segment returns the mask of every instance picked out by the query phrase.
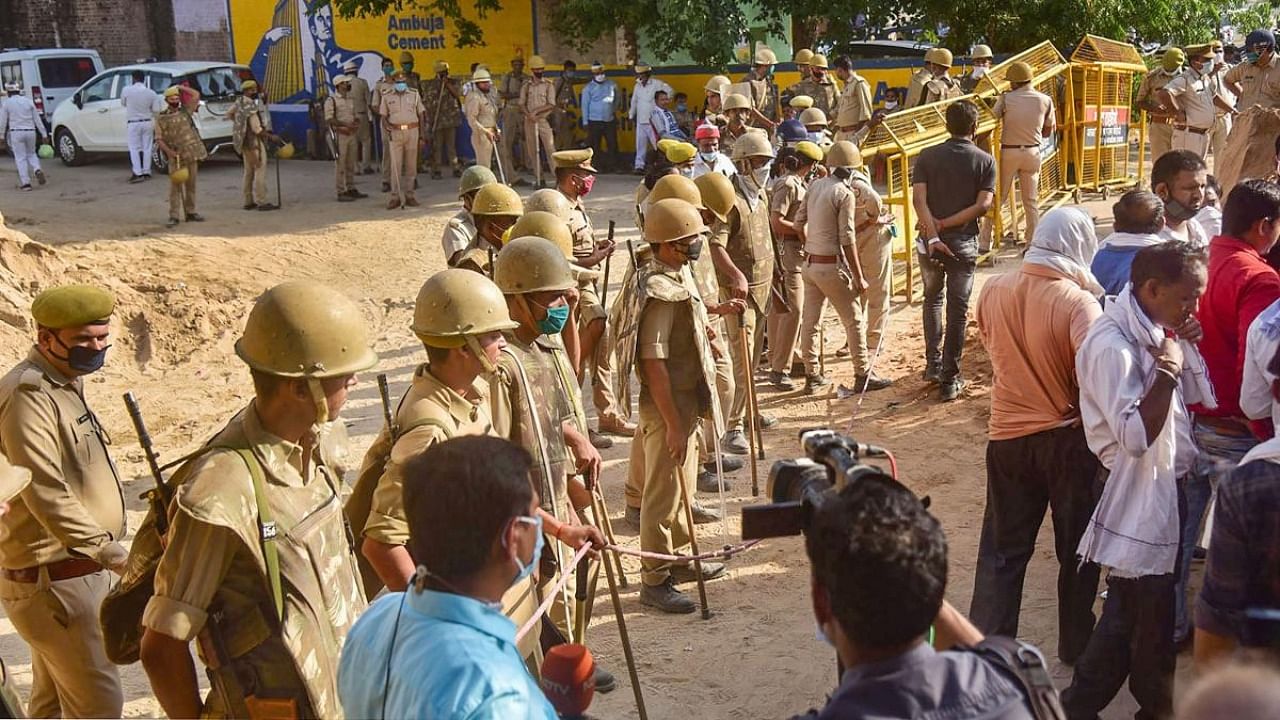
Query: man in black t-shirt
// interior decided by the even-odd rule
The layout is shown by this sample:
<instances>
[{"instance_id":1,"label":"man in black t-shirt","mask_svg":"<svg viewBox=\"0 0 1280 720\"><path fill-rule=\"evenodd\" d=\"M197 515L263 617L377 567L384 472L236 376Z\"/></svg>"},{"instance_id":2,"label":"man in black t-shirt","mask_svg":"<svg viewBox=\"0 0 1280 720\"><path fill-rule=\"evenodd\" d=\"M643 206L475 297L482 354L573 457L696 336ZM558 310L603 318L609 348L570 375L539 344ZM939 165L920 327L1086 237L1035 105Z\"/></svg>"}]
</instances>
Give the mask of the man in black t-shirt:
<instances>
[{"instance_id":1,"label":"man in black t-shirt","mask_svg":"<svg viewBox=\"0 0 1280 720\"><path fill-rule=\"evenodd\" d=\"M993 157L973 144L978 118L978 108L968 101L960 101L946 108L946 125L951 137L943 144L924 150L916 160L912 178L913 206L919 218L917 248L924 290L923 321L926 344L925 380L939 383L943 402L954 400L965 386L958 367L964 343L968 305L978 250L978 219L988 212L993 202L996 175ZM943 292L946 296L945 334L942 323Z\"/></svg>"}]
</instances>

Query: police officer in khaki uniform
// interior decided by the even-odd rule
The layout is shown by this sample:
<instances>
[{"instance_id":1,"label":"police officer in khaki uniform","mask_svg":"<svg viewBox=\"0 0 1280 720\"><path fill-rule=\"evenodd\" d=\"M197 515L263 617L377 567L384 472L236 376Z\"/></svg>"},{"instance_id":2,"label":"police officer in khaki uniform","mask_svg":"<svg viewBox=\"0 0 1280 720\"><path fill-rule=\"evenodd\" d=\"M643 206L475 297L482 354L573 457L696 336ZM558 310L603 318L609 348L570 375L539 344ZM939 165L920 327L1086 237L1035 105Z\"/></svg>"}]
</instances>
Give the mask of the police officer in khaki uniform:
<instances>
[{"instance_id":1,"label":"police officer in khaki uniform","mask_svg":"<svg viewBox=\"0 0 1280 720\"><path fill-rule=\"evenodd\" d=\"M1013 178L1017 176L1026 222L1025 240L1029 245L1038 221L1038 182L1041 165L1040 145L1044 138L1052 137L1056 129L1056 115L1052 100L1049 96L1036 90L1032 84L1034 74L1030 64L1020 61L1011 64L1005 75L1012 88L1000 96L991 112L1001 120L999 178L1001 199L1008 202L1012 210L1015 199L1012 195ZM1016 236L1016 227L1008 229Z\"/></svg>"},{"instance_id":2,"label":"police officer in khaki uniform","mask_svg":"<svg viewBox=\"0 0 1280 720\"><path fill-rule=\"evenodd\" d=\"M511 158L520 163L526 158L516 153L516 146L524 144L522 129L524 125L525 117L521 101L523 87L531 78L524 73L525 60L519 56L511 60L511 71L504 76L497 89L501 104L501 126L503 130L501 141L505 159ZM515 177L521 167L506 167L510 179Z\"/></svg>"},{"instance_id":3,"label":"police officer in khaki uniform","mask_svg":"<svg viewBox=\"0 0 1280 720\"><path fill-rule=\"evenodd\" d=\"M810 77L811 64L815 55L811 49L803 48L796 51L793 56L793 61L800 76L800 80L784 89L781 94L781 103L786 106L795 95L805 94L801 87Z\"/></svg>"},{"instance_id":4,"label":"police officer in khaki uniform","mask_svg":"<svg viewBox=\"0 0 1280 720\"><path fill-rule=\"evenodd\" d=\"M425 114L425 110L418 92L410 87L406 76L402 71L394 76L393 91L382 95L379 114L382 118L384 137L389 138L388 149L390 157L391 196L387 204L387 209L419 206L414 190L416 180L418 155L421 148L420 129Z\"/></svg>"},{"instance_id":5,"label":"police officer in khaki uniform","mask_svg":"<svg viewBox=\"0 0 1280 720\"><path fill-rule=\"evenodd\" d=\"M477 231L472 211L475 196L484 185L498 182L491 170L477 165L469 167L462 174L459 187L459 196L462 206L458 213L447 222L442 237L442 251L447 264L452 266L455 255L471 246L476 241Z\"/></svg>"},{"instance_id":6,"label":"police officer in khaki uniform","mask_svg":"<svg viewBox=\"0 0 1280 720\"><path fill-rule=\"evenodd\" d=\"M719 148L720 152L732 158L734 145L739 138L753 130L747 122L752 113L750 101L746 96L735 93L730 93L724 98L723 107L724 113L727 123L720 135Z\"/></svg>"},{"instance_id":7,"label":"police officer in khaki uniform","mask_svg":"<svg viewBox=\"0 0 1280 720\"><path fill-rule=\"evenodd\" d=\"M360 121L356 111L362 106L351 93L352 77L345 75L335 78L336 92L324 101L324 116L327 124L334 134L337 148L337 156L335 166L335 185L337 200L341 202L349 202L368 196L355 188L354 179L356 172L358 150L357 143L360 126Z\"/></svg>"},{"instance_id":8,"label":"police officer in khaki uniform","mask_svg":"<svg viewBox=\"0 0 1280 720\"><path fill-rule=\"evenodd\" d=\"M341 511L341 480L325 455L324 426L339 416L357 375L377 363L360 310L352 301L330 288L312 282L296 281L276 285L258 299L235 346L237 355L250 367L256 397L176 473L166 543L155 572L155 592L143 612L140 657L160 704L170 717L342 717L337 690L337 659L348 631L366 606ZM211 680L211 692L203 704L189 646L196 639Z\"/></svg>"},{"instance_id":9,"label":"police officer in khaki uniform","mask_svg":"<svg viewBox=\"0 0 1280 720\"><path fill-rule=\"evenodd\" d=\"M993 53L990 47L984 44L978 44L973 47L970 54L971 71L960 78L960 86L963 93L973 93L978 87L981 79L986 75L993 63Z\"/></svg>"},{"instance_id":10,"label":"police officer in khaki uniform","mask_svg":"<svg viewBox=\"0 0 1280 720\"><path fill-rule=\"evenodd\" d=\"M786 296L791 308L773 307L768 317L767 337L770 343L769 352L770 382L778 389L788 391L794 389L789 377L793 354L798 336L803 305L803 285L802 272L804 263L801 236L802 229L795 225L797 213L804 202L810 173L823 158L823 152L815 143L801 140L792 152L787 150L785 160L780 157L782 175L770 191L770 223L777 245L785 280Z\"/></svg>"},{"instance_id":11,"label":"police officer in khaki uniform","mask_svg":"<svg viewBox=\"0 0 1280 720\"><path fill-rule=\"evenodd\" d=\"M647 211L644 235L652 250L652 261L643 269L638 282L642 292L633 356L641 387L639 401L640 432L636 442L643 442L644 486L640 515L641 550L671 555L689 542L693 531L681 509L693 500L690 486L697 474L698 456L695 446L699 419L710 412L715 417L719 415L711 388L715 372L705 313L692 277L684 268L700 256L706 228L696 207L684 201L672 197L652 203ZM676 588L676 584L698 579L691 567L647 559L642 561L641 604L669 613L689 613L697 610L697 603ZM718 563L702 563L703 578L710 579L723 574L724 566Z\"/></svg>"},{"instance_id":12,"label":"police officer in khaki uniform","mask_svg":"<svg viewBox=\"0 0 1280 720\"><path fill-rule=\"evenodd\" d=\"M381 122L380 109L382 96L394 90L394 64L390 58L384 58L381 67L383 74L376 82L372 89L369 99L370 112L373 120L377 122L380 132L381 130ZM381 144L380 169L382 177L382 192L390 192L390 158L389 137L382 131Z\"/></svg>"},{"instance_id":13,"label":"police officer in khaki uniform","mask_svg":"<svg viewBox=\"0 0 1280 720\"><path fill-rule=\"evenodd\" d=\"M452 266L471 270L487 276L491 275L490 259L492 254L500 250L510 229L523 213L523 203L515 190L496 181L480 187L471 204L471 212L476 228L475 239L468 248L452 257Z\"/></svg>"},{"instance_id":14,"label":"police officer in khaki uniform","mask_svg":"<svg viewBox=\"0 0 1280 720\"><path fill-rule=\"evenodd\" d=\"M800 338L802 355L806 368L806 393L812 393L831 382L818 371L818 325L827 301L831 302L844 325L858 389L876 390L889 386L890 381L869 374L865 296L874 280L878 290L875 302L882 318L887 301L884 284L889 281L889 247L881 226L882 205L862 170L862 155L850 141L838 141L827 152L825 161L831 174L812 183L794 224L803 229L806 264L803 271L805 300Z\"/></svg>"},{"instance_id":15,"label":"police officer in khaki uniform","mask_svg":"<svg viewBox=\"0 0 1280 720\"><path fill-rule=\"evenodd\" d=\"M839 92L828 73L829 68L826 56L822 54L813 54L812 63L808 78L795 85L797 92L792 96L803 95L811 97L813 102L812 107L817 107L829 116L833 116L838 107L839 97Z\"/></svg>"},{"instance_id":16,"label":"police officer in khaki uniform","mask_svg":"<svg viewBox=\"0 0 1280 720\"><path fill-rule=\"evenodd\" d=\"M771 129L776 126L778 115L778 92L772 76L773 66L777 64L777 57L769 47L760 47L755 53L751 70L742 79L750 88L751 125L758 128Z\"/></svg>"},{"instance_id":17,"label":"police officer in khaki uniform","mask_svg":"<svg viewBox=\"0 0 1280 720\"><path fill-rule=\"evenodd\" d=\"M412 53L408 51L402 51L400 58L400 73L404 75L409 88L417 92L421 95L421 76L413 69L415 64Z\"/></svg>"},{"instance_id":18,"label":"police officer in khaki uniform","mask_svg":"<svg viewBox=\"0 0 1280 720\"><path fill-rule=\"evenodd\" d=\"M758 130L742 135L734 144L733 157L739 171L732 179L736 192L735 205L728 215L728 235L711 237L711 252L718 274L722 300L738 299L747 300L743 316L745 329L735 322L729 322L728 343L733 365L739 379L754 372L762 347L765 327L761 319L768 310L774 263L769 218L769 209L765 188L774 151L766 135ZM750 447L743 433L748 403L747 388L740 383L726 417L727 432L720 445L724 451L736 454L746 454ZM742 357L741 333L746 334L749 357Z\"/></svg>"},{"instance_id":19,"label":"police officer in khaki uniform","mask_svg":"<svg viewBox=\"0 0 1280 720\"><path fill-rule=\"evenodd\" d=\"M543 163L539 155L539 144L546 155L547 175L553 174L552 155L556 150L554 137L549 121L550 114L556 110L556 84L545 76L546 63L541 56L535 55L530 58L532 77L521 86L518 105L523 111L523 129L525 137L526 164L534 170L537 186L543 189Z\"/></svg>"},{"instance_id":20,"label":"police officer in khaki uniform","mask_svg":"<svg viewBox=\"0 0 1280 720\"><path fill-rule=\"evenodd\" d=\"M1160 67L1145 74L1135 97L1135 104L1148 113L1148 134L1150 157L1152 162L1172 149L1173 125L1175 121L1175 114L1171 109L1164 105L1158 92L1182 72L1182 67L1185 62L1185 53L1180 48L1170 47L1163 55Z\"/></svg>"},{"instance_id":21,"label":"police officer in khaki uniform","mask_svg":"<svg viewBox=\"0 0 1280 720\"><path fill-rule=\"evenodd\" d=\"M1280 107L1280 62L1277 58L1275 37L1271 30L1256 30L1249 33L1244 46L1245 53L1240 63L1227 72L1224 78L1225 88L1237 97L1236 110L1242 112L1256 105L1266 108Z\"/></svg>"},{"instance_id":22,"label":"police officer in khaki uniform","mask_svg":"<svg viewBox=\"0 0 1280 720\"><path fill-rule=\"evenodd\" d=\"M179 85L173 85L164 91L165 107L155 118L155 136L157 144L168 160L170 178L168 227L176 226L182 218L189 222L199 222L205 219L196 212L196 193L199 162L208 157L208 153L192 118L200 99L198 91Z\"/></svg>"},{"instance_id":23,"label":"police officer in khaki uniform","mask_svg":"<svg viewBox=\"0 0 1280 720\"><path fill-rule=\"evenodd\" d=\"M958 84L948 74L952 66L953 58L951 51L945 48L932 48L925 53L923 68L912 76L904 106L907 109L960 96L962 92Z\"/></svg>"},{"instance_id":24,"label":"police officer in khaki uniform","mask_svg":"<svg viewBox=\"0 0 1280 720\"><path fill-rule=\"evenodd\" d=\"M17 633L31 646L32 680L28 711L30 717L120 717L124 697L115 665L106 656L97 612L112 583L110 572L121 573L129 554L119 543L126 533L125 507L119 477L109 454L107 436L84 398L84 377L103 366L115 301L110 292L94 286L72 285L46 290L33 301L31 312L37 328L36 343L27 356L0 380L0 447L11 462L30 471L30 484L13 499L0 527L0 600Z\"/></svg>"},{"instance_id":25,"label":"police officer in khaki uniform","mask_svg":"<svg viewBox=\"0 0 1280 720\"><path fill-rule=\"evenodd\" d=\"M1220 112L1225 113L1232 112L1233 108L1226 99L1218 95L1218 85L1214 80L1212 63L1215 53L1209 44L1189 46L1185 49L1189 64L1184 72L1159 91L1161 102L1176 113L1172 149L1192 151L1203 159L1207 159L1211 134Z\"/></svg>"},{"instance_id":26,"label":"police officer in khaki uniform","mask_svg":"<svg viewBox=\"0 0 1280 720\"><path fill-rule=\"evenodd\" d=\"M423 104L426 111L427 132L425 136L430 139L431 151L428 158L432 179L442 178L441 166L452 169L454 177L459 177L462 171L456 166L457 158L455 144L456 131L460 123L461 113L460 109L461 95L456 83L449 75L449 64L444 61L437 61L434 66L435 77L423 84Z\"/></svg>"},{"instance_id":27,"label":"police officer in khaki uniform","mask_svg":"<svg viewBox=\"0 0 1280 720\"><path fill-rule=\"evenodd\" d=\"M575 131L577 124L571 113L571 107L578 107L578 96L574 87L576 76L576 63L570 60L566 60L563 65L560 77L555 82L555 99L556 109L552 112L551 120L556 150L563 150L572 148L575 144Z\"/></svg>"},{"instance_id":28,"label":"police officer in khaki uniform","mask_svg":"<svg viewBox=\"0 0 1280 720\"><path fill-rule=\"evenodd\" d=\"M258 83L252 79L241 83L241 94L227 112L227 117L233 121L233 143L241 155L243 168L242 193L244 200L244 209L268 211L278 209L276 205L268 202L266 178L267 171L266 140L282 143L281 139L272 132L270 115L265 104L260 100Z\"/></svg>"},{"instance_id":29,"label":"police officer in khaki uniform","mask_svg":"<svg viewBox=\"0 0 1280 720\"><path fill-rule=\"evenodd\" d=\"M466 94L464 102L464 115L471 129L471 140L476 159L476 165L490 169L494 156L494 150L498 150L499 169L504 182L514 177L515 169L512 165L512 159L505 143L499 144L501 132L498 126L499 98L492 85L491 76L487 70L477 68L472 77L472 90Z\"/></svg>"},{"instance_id":30,"label":"police officer in khaki uniform","mask_svg":"<svg viewBox=\"0 0 1280 720\"><path fill-rule=\"evenodd\" d=\"M367 81L358 75L359 66L355 60L349 60L343 65L345 75L351 78L350 96L355 103L358 126L355 136L357 148L357 161L356 174L371 174L373 170L373 160L374 154L371 116L371 89Z\"/></svg>"}]
</instances>

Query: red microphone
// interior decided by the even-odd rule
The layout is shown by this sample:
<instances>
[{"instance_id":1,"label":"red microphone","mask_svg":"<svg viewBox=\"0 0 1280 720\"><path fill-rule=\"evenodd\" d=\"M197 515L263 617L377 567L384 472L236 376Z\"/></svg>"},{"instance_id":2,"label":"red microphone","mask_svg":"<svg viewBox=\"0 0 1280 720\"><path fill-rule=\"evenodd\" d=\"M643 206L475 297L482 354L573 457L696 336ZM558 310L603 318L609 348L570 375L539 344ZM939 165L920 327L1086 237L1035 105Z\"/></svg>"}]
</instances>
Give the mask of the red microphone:
<instances>
[{"instance_id":1,"label":"red microphone","mask_svg":"<svg viewBox=\"0 0 1280 720\"><path fill-rule=\"evenodd\" d=\"M570 720L584 718L595 692L594 661L588 649L582 644L560 644L552 647L546 654L541 669L540 685L546 697L563 719Z\"/></svg>"}]
</instances>

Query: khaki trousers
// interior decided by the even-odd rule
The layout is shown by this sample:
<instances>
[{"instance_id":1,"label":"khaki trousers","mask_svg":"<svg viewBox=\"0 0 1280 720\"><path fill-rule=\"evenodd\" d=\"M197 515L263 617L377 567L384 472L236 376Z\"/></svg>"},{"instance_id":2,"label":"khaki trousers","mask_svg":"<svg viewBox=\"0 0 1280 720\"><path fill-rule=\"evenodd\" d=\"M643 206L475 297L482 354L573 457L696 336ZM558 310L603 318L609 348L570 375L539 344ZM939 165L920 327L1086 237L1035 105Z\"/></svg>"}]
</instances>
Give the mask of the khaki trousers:
<instances>
[{"instance_id":1,"label":"khaki trousers","mask_svg":"<svg viewBox=\"0 0 1280 720\"><path fill-rule=\"evenodd\" d=\"M337 132L335 136L338 156L335 165L335 188L338 195L342 195L354 188L354 177L357 164L358 142L356 133L348 134Z\"/></svg>"},{"instance_id":2,"label":"khaki trousers","mask_svg":"<svg viewBox=\"0 0 1280 720\"><path fill-rule=\"evenodd\" d=\"M1041 166L1041 159L1038 148L1002 148L999 166L1001 201L1008 203L1011 213L1014 211L1015 199L1012 195L1012 187L1015 176L1018 180L1022 204L1022 208L1026 221L1025 242L1030 242L1038 221L1038 179ZM1017 241L1016 223L1015 226L1007 229Z\"/></svg>"},{"instance_id":3,"label":"khaki trousers","mask_svg":"<svg viewBox=\"0 0 1280 720\"><path fill-rule=\"evenodd\" d=\"M1150 162L1154 163L1158 158L1172 149L1172 141L1174 129L1172 125L1148 121L1148 132L1150 156Z\"/></svg>"},{"instance_id":4,"label":"khaki trousers","mask_svg":"<svg viewBox=\"0 0 1280 720\"><path fill-rule=\"evenodd\" d=\"M196 212L196 197L198 166L198 161L183 161L180 166L186 168L189 174L188 180L183 183L170 183L169 194L169 215L172 220L183 220L187 216ZM170 172L177 168L170 166Z\"/></svg>"},{"instance_id":5,"label":"khaki trousers","mask_svg":"<svg viewBox=\"0 0 1280 720\"><path fill-rule=\"evenodd\" d=\"M457 129L453 127L437 127L432 136L431 152L428 159L433 174L438 173L441 167L452 168L456 162L455 134Z\"/></svg>"},{"instance_id":6,"label":"khaki trousers","mask_svg":"<svg viewBox=\"0 0 1280 720\"><path fill-rule=\"evenodd\" d=\"M570 149L574 146L575 132L575 123L571 115L566 110L558 109L551 113L551 118L556 150L563 150Z\"/></svg>"},{"instance_id":7,"label":"khaki trousers","mask_svg":"<svg viewBox=\"0 0 1280 720\"><path fill-rule=\"evenodd\" d=\"M118 718L122 714L123 694L117 669L106 656L98 611L111 586L111 576L106 570L77 578L50 582L46 571L42 570L36 583L19 583L0 577L0 601L18 633L30 645L32 662L32 687L27 709L29 718L63 717Z\"/></svg>"},{"instance_id":8,"label":"khaki trousers","mask_svg":"<svg viewBox=\"0 0 1280 720\"><path fill-rule=\"evenodd\" d=\"M727 431L744 431L748 398L748 389L744 382L744 377L754 379L754 372L758 364L764 329L764 324L760 322L759 313L752 302L748 300L747 307L742 316L746 327L740 327L735 317L726 318L727 344L736 382L732 401L725 419ZM747 347L750 357L742 357L741 337L745 333L747 340Z\"/></svg>"},{"instance_id":9,"label":"khaki trousers","mask_svg":"<svg viewBox=\"0 0 1280 720\"><path fill-rule=\"evenodd\" d=\"M1217 160L1223 157L1226 149L1226 144L1232 125L1232 117L1229 115L1221 115L1217 117L1210 135L1210 146L1214 159L1214 173L1220 172L1217 166Z\"/></svg>"},{"instance_id":10,"label":"khaki trousers","mask_svg":"<svg viewBox=\"0 0 1280 720\"><path fill-rule=\"evenodd\" d=\"M526 118L524 125L526 160L527 165L534 171L536 179L541 183L544 165L539 156L539 142L545 154L545 164L548 176L554 176L554 170L552 166L552 155L556 148L554 136L550 124L546 118L535 120Z\"/></svg>"},{"instance_id":11,"label":"khaki trousers","mask_svg":"<svg viewBox=\"0 0 1280 720\"><path fill-rule=\"evenodd\" d=\"M242 155L243 167L242 193L245 205L267 203L267 160L265 146L260 140L252 140L246 143L246 147Z\"/></svg>"},{"instance_id":12,"label":"khaki trousers","mask_svg":"<svg viewBox=\"0 0 1280 720\"><path fill-rule=\"evenodd\" d=\"M593 404L597 411L598 418L613 417L621 418L624 414L619 412L613 390L613 361L614 347L610 334L606 329L596 346L594 359L590 367L592 378L592 392ZM625 415L630 415L630 408L627 407Z\"/></svg>"},{"instance_id":13,"label":"khaki trousers","mask_svg":"<svg viewBox=\"0 0 1280 720\"><path fill-rule=\"evenodd\" d=\"M868 289L858 296L857 303L861 306L865 320L865 347L868 353L875 353L885 328L892 289L892 240L884 230L877 234L858 241L857 250L860 265L868 285Z\"/></svg>"},{"instance_id":14,"label":"khaki trousers","mask_svg":"<svg viewBox=\"0 0 1280 720\"><path fill-rule=\"evenodd\" d=\"M403 203L408 199L414 198L414 182L417 172L417 160L419 148L419 128L399 129L394 127L390 132L391 193Z\"/></svg>"},{"instance_id":15,"label":"khaki trousers","mask_svg":"<svg viewBox=\"0 0 1280 720\"><path fill-rule=\"evenodd\" d=\"M681 473L689 487L696 482L698 455L696 444L696 417L677 401L685 427L686 447L682 461L677 462L669 453L666 438L667 425L651 400L642 396L639 406L639 428L633 446L643 442L644 478L640 524L641 550L672 555L689 543L692 530L688 525L683 511L680 481L676 473ZM653 586L662 584L669 577L670 562L646 559L642 563L642 583Z\"/></svg>"},{"instance_id":16,"label":"khaki trousers","mask_svg":"<svg viewBox=\"0 0 1280 720\"><path fill-rule=\"evenodd\" d=\"M808 375L818 375L818 343L819 325L827 300L831 302L845 328L846 336L856 376L866 374L867 360L863 307L850 285L850 276L835 263L808 263L803 270L804 290L804 307L800 334L801 352Z\"/></svg>"},{"instance_id":17,"label":"khaki trousers","mask_svg":"<svg viewBox=\"0 0 1280 720\"><path fill-rule=\"evenodd\" d=\"M513 180L515 171L512 165L510 155L504 140L496 143L500 162L501 172L491 166L494 158L495 144L482 132L473 132L471 136L471 141L476 160L476 165L494 170L500 181L505 177Z\"/></svg>"},{"instance_id":18,"label":"khaki trousers","mask_svg":"<svg viewBox=\"0 0 1280 720\"><path fill-rule=\"evenodd\" d=\"M524 145L522 129L524 122L524 115L522 109L513 104L509 104L502 110L500 115L502 132L499 145L504 169L510 178L518 169L508 162L516 157L516 146L518 142Z\"/></svg>"},{"instance_id":19,"label":"khaki trousers","mask_svg":"<svg viewBox=\"0 0 1280 720\"><path fill-rule=\"evenodd\" d=\"M769 340L769 359L770 371L788 373L797 342L803 305L803 281L801 272L804 262L802 255L801 245L798 240L783 240L780 254L785 280L786 295L792 309L785 313L774 312L769 315L767 321L767 336Z\"/></svg>"},{"instance_id":20,"label":"khaki trousers","mask_svg":"<svg viewBox=\"0 0 1280 720\"><path fill-rule=\"evenodd\" d=\"M1172 144L1174 150L1189 150L1204 159L1209 151L1210 133L1195 133L1187 130L1175 129Z\"/></svg>"},{"instance_id":21,"label":"khaki trousers","mask_svg":"<svg viewBox=\"0 0 1280 720\"><path fill-rule=\"evenodd\" d=\"M367 114L357 115L358 127L355 137L358 151L358 169L362 172L372 171L374 152L371 117Z\"/></svg>"}]
</instances>

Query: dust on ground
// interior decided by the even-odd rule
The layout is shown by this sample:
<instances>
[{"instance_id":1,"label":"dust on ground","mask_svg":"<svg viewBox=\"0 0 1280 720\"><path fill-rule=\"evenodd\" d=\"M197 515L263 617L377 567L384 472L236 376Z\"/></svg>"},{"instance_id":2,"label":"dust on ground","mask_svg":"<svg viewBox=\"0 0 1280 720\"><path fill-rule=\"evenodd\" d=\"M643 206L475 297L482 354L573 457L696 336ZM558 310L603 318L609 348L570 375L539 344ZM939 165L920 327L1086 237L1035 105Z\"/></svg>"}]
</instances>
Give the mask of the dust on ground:
<instances>
[{"instance_id":1,"label":"dust on ground","mask_svg":"<svg viewBox=\"0 0 1280 720\"><path fill-rule=\"evenodd\" d=\"M358 185L373 196L354 204L334 202L332 164L300 160L281 164L282 211L242 211L239 164L215 160L200 169L199 210L208 220L166 229L167 180L129 185L127 163L110 159L79 168L47 165L49 184L29 193L8 190L13 161L0 157L0 209L8 227L0 233L0 359L6 368L26 354L32 335L27 314L31 297L44 288L69 282L97 282L112 288L121 300L107 367L87 379L86 395L114 439L114 455L126 480L130 527L136 529L146 508L138 496L151 482L120 396L127 389L136 392L162 457L170 460L197 446L252 396L248 374L232 349L256 295L284 279L312 279L330 284L360 302L394 393L403 393L415 366L426 358L409 328L416 289L444 264L438 237L456 208L456 180L421 180L420 209L386 211L374 176L357 176ZM712 617L659 615L638 605L638 563L624 560L631 583L621 600L650 717L751 718L782 718L821 704L836 682L833 652L815 638L803 545L798 538L769 541L733 560L726 578L707 584ZM781 421L765 433L766 460L759 469L762 486L772 461L797 455L797 431L816 426L849 427L858 440L882 445L895 452L904 482L931 501L948 534L951 556L948 597L961 611L968 609L985 495L984 455L991 368L971 326L963 368L970 385L961 400L943 405L921 379L923 344L919 306L896 302L877 372L897 381L892 388L858 399L836 397L838 384L853 385L850 364L833 356L843 334L831 311L826 319L830 392L812 397L759 385L761 410ZM1068 684L1071 670L1056 663L1056 570L1050 526L1047 522L1027 574L1020 635L1044 650L1060 688ZM588 638L593 654L620 678L617 691L596 698L591 714L606 718L637 718L607 588L602 581ZM637 178L603 175L587 201L597 229L615 219L620 241L637 241L631 199ZM382 422L378 395L370 372L343 411L356 464ZM636 530L622 521L622 490L630 440L618 437L606 457L603 485L621 543L637 546ZM740 507L754 502L747 469L730 475L729 521L699 528L704 548L732 542L740 535ZM161 713L139 664L121 668L128 716L154 716ZM0 653L25 694L30 682L30 652L7 620L0 620ZM1129 717L1136 707L1125 690L1103 717ZM997 267L980 270L973 297L987 278L1017 265L1010 254ZM627 255L618 252L611 270L614 293L622 277ZM1098 218L1109 218L1109 202L1087 206Z\"/></svg>"}]
</instances>

